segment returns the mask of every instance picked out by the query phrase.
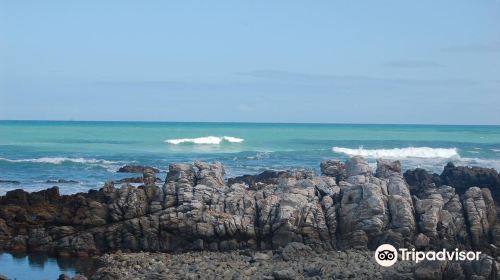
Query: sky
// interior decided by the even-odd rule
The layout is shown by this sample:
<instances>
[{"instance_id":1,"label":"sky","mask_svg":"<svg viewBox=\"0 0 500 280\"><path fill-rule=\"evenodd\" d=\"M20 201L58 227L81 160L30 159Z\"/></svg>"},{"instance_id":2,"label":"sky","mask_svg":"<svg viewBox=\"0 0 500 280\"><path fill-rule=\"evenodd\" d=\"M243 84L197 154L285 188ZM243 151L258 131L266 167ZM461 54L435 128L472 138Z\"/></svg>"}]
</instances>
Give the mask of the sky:
<instances>
[{"instance_id":1,"label":"sky","mask_svg":"<svg viewBox=\"0 0 500 280\"><path fill-rule=\"evenodd\" d=\"M181 121L269 122L449 124L500 124L500 1L487 0L479 1L446 0L438 1L223 1L91 1L14 1L0 0L0 119Z\"/></svg>"}]
</instances>

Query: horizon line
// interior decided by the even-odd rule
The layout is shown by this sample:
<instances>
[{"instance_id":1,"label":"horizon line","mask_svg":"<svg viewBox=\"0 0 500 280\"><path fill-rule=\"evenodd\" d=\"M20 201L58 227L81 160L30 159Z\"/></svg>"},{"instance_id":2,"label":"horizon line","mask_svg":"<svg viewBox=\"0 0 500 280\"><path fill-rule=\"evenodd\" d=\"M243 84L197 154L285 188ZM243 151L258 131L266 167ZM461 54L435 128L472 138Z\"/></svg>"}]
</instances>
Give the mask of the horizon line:
<instances>
[{"instance_id":1,"label":"horizon line","mask_svg":"<svg viewBox=\"0 0 500 280\"><path fill-rule=\"evenodd\" d=\"M262 122L240 121L170 121L148 120L78 120L70 119L72 120L50 119L0 119L0 122L76 122L74 123L80 122L95 123L100 122L121 123L181 123L192 124L196 123L207 124L261 124L304 125L374 125L401 125L424 126L500 126L500 124L466 124L430 123L362 123L340 122L337 123L333 122Z\"/></svg>"}]
</instances>

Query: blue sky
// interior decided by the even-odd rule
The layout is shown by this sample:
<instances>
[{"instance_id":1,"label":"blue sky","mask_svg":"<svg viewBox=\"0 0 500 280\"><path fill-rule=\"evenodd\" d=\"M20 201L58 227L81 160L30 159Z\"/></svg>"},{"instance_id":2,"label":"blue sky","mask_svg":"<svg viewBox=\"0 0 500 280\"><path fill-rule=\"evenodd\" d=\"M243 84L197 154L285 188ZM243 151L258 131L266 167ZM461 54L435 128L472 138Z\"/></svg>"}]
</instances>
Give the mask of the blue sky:
<instances>
[{"instance_id":1,"label":"blue sky","mask_svg":"<svg viewBox=\"0 0 500 280\"><path fill-rule=\"evenodd\" d=\"M217 1L14 1L0 0L0 119L117 120L291 122L367 123L500 124L500 1Z\"/></svg>"}]
</instances>

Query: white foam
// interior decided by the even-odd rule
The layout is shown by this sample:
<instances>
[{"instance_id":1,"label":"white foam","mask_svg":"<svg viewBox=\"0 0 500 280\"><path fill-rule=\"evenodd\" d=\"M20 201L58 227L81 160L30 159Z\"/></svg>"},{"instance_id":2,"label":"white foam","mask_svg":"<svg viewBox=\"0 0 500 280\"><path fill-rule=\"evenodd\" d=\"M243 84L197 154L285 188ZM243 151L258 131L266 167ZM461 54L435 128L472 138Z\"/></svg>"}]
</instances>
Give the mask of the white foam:
<instances>
[{"instance_id":1,"label":"white foam","mask_svg":"<svg viewBox=\"0 0 500 280\"><path fill-rule=\"evenodd\" d=\"M214 136L206 136L208 137L191 138L171 139L165 140L166 143L176 145L185 143L196 144L220 144L223 142L236 143L240 143L244 141L244 139L234 137L230 136L224 136L220 137Z\"/></svg>"},{"instance_id":2,"label":"white foam","mask_svg":"<svg viewBox=\"0 0 500 280\"><path fill-rule=\"evenodd\" d=\"M85 164L115 164L116 162L99 159L74 158L60 157L40 157L42 158L22 159L16 159L0 158L0 160L10 162L17 163L28 162L39 163L60 164L64 162L69 162Z\"/></svg>"},{"instance_id":3,"label":"white foam","mask_svg":"<svg viewBox=\"0 0 500 280\"><path fill-rule=\"evenodd\" d=\"M357 149L353 149L341 147L333 147L332 150L337 153L345 154L351 156L361 156L371 158L448 158L459 157L458 150L455 148L441 148L419 147L396 148L390 149L365 149L361 147Z\"/></svg>"}]
</instances>

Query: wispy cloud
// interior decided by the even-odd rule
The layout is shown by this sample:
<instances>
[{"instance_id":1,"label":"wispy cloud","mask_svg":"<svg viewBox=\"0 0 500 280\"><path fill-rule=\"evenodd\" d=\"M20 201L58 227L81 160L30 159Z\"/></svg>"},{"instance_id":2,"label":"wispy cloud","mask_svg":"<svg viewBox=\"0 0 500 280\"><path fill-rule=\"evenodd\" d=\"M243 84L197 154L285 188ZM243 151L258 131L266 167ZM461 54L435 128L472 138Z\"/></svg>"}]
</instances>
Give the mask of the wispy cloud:
<instances>
[{"instance_id":1,"label":"wispy cloud","mask_svg":"<svg viewBox=\"0 0 500 280\"><path fill-rule=\"evenodd\" d=\"M400 60L398 61L391 61L385 64L385 66L393 67L398 68L410 68L408 69L417 68L437 68L442 67L442 65L438 63L430 61L420 60Z\"/></svg>"},{"instance_id":2,"label":"wispy cloud","mask_svg":"<svg viewBox=\"0 0 500 280\"><path fill-rule=\"evenodd\" d=\"M500 42L492 42L488 43L480 43L461 45L447 47L442 49L442 51L449 52L457 52L478 53L487 53L500 52Z\"/></svg>"}]
</instances>

